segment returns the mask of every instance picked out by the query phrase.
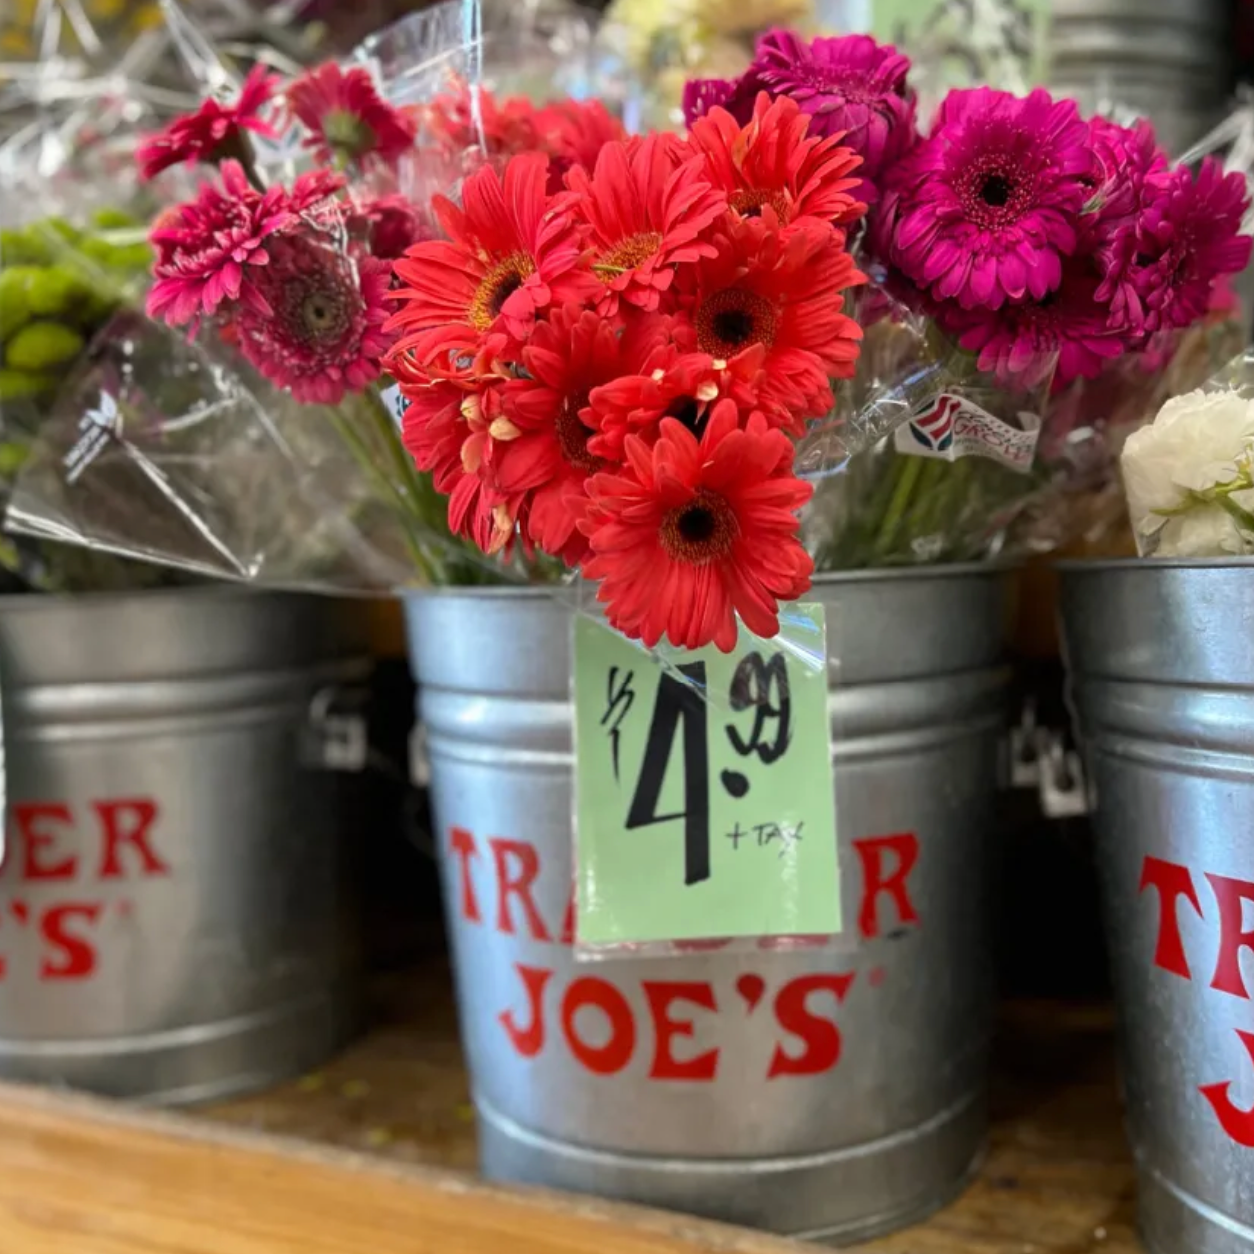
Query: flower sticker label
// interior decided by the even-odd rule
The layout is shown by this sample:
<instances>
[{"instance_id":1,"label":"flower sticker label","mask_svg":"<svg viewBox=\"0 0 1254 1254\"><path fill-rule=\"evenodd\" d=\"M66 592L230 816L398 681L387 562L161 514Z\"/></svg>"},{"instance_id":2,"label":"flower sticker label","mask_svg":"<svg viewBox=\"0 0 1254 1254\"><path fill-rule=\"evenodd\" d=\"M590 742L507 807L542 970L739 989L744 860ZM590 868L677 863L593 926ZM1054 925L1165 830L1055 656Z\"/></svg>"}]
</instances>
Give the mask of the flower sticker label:
<instances>
[{"instance_id":1,"label":"flower sticker label","mask_svg":"<svg viewBox=\"0 0 1254 1254\"><path fill-rule=\"evenodd\" d=\"M410 401L402 393L399 385L395 384L380 391L380 399L385 408L399 429L403 426L404 417L410 405Z\"/></svg>"},{"instance_id":2,"label":"flower sticker label","mask_svg":"<svg viewBox=\"0 0 1254 1254\"><path fill-rule=\"evenodd\" d=\"M116 397L102 389L98 404L84 413L78 421L78 438L63 459L67 483L74 483L102 451L112 438L121 435L122 418Z\"/></svg>"},{"instance_id":3,"label":"flower sticker label","mask_svg":"<svg viewBox=\"0 0 1254 1254\"><path fill-rule=\"evenodd\" d=\"M589 616L577 616L574 628L576 772L576 941L594 946L747 936L832 935L841 931L841 906L827 692L824 606L794 603L782 612L780 637L763 641L742 627L737 648L727 655L714 648L673 652L668 665Z\"/></svg>"},{"instance_id":4,"label":"flower sticker label","mask_svg":"<svg viewBox=\"0 0 1254 1254\"><path fill-rule=\"evenodd\" d=\"M1027 412L1020 412L1017 427L995 416L968 399L950 394L943 394L896 429L893 445L898 453L951 461L967 456L977 456L992 460L1020 474L1030 472L1041 431L1041 418Z\"/></svg>"}]
</instances>

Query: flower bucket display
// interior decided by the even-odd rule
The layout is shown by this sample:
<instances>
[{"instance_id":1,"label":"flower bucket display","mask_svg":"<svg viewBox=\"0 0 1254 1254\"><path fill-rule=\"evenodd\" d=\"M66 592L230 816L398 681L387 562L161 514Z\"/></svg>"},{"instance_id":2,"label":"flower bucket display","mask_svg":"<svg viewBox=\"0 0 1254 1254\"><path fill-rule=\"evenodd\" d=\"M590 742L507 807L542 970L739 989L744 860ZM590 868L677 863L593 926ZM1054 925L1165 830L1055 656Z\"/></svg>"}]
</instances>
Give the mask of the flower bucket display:
<instances>
[{"instance_id":1,"label":"flower bucket display","mask_svg":"<svg viewBox=\"0 0 1254 1254\"><path fill-rule=\"evenodd\" d=\"M406 598L446 874L460 1000L489 1173L664 1203L801 1234L851 1241L922 1215L960 1187L981 1147L988 952L985 852L1002 728L1000 562L1067 542L1077 527L1077 498L1107 500L1123 440L1156 406L1211 374L1237 318L1224 286L1250 259L1242 145L1173 162L1148 126L1082 116L1075 102L993 76L922 107L908 53L866 37L768 29L770 5L745 14L730 57L682 86L683 130L647 125L616 106L650 84L613 78L592 42L506 38L478 3L433 5L372 36L341 63L249 67L165 3L196 104L132 146L150 198L151 283L96 332L42 408L5 515L12 533L266 587L395 593ZM1244 526L1246 461L1190 495ZM1011 66L1018 34L996 27L973 66Z\"/></svg>"},{"instance_id":2,"label":"flower bucket display","mask_svg":"<svg viewBox=\"0 0 1254 1254\"><path fill-rule=\"evenodd\" d=\"M354 646L342 602L235 590L183 590L75 597L0 597L0 696L4 719L7 843L0 879L0 1076L158 1103L206 1101L282 1082L319 1064L353 1035L360 1023L359 904L342 843L345 829L327 753L332 697L362 682L370 663Z\"/></svg>"},{"instance_id":3,"label":"flower bucket display","mask_svg":"<svg viewBox=\"0 0 1254 1254\"><path fill-rule=\"evenodd\" d=\"M916 1221L955 1196L979 1161L985 1132L992 955L987 934L991 823L1006 710L1005 577L993 566L824 577L811 593L830 607L829 707L848 937L782 949L697 942L674 954L580 963L573 948L571 612L540 591L491 590L415 596L407 605L461 1019L478 1119L481 1166L493 1178L603 1194L818 1239L849 1243ZM737 856L771 859L773 850L747 847Z\"/></svg>"},{"instance_id":4,"label":"flower bucket display","mask_svg":"<svg viewBox=\"0 0 1254 1254\"><path fill-rule=\"evenodd\" d=\"M1247 1254L1254 1249L1252 1073L1254 1046L1248 1011L1254 982L1250 959L1249 903L1254 900L1254 700L1248 625L1254 612L1254 563L1229 558L1070 563L1063 570L1061 599L1073 702L1088 775L1119 1017L1126 1124L1137 1164L1139 1229L1149 1254Z\"/></svg>"}]
</instances>

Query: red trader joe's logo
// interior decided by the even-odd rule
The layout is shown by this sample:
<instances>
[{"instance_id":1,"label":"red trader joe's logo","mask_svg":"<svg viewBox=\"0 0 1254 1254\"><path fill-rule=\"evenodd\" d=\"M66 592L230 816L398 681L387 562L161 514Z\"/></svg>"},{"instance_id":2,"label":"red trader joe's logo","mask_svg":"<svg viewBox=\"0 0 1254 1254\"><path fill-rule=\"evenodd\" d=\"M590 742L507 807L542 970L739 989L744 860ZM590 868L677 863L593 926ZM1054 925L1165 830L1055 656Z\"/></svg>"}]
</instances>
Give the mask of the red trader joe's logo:
<instances>
[{"instance_id":1,"label":"red trader joe's logo","mask_svg":"<svg viewBox=\"0 0 1254 1254\"><path fill-rule=\"evenodd\" d=\"M580 975L558 989L553 967L514 962L519 988L517 1004L498 1013L498 1023L514 1051L530 1060L555 1047L554 1036L574 1060L595 1075L610 1076L621 1072L642 1049L651 1049L648 1078L657 1081L715 1081L721 1050L695 1048L693 1039L705 1020L715 1020L735 1010L751 1016L767 992L766 980L755 973L740 974L735 986L738 1003L722 1006L710 981L638 980L648 1020L641 1024L621 984L597 975ZM465 829L453 827L448 836L449 855L457 867L456 908L466 924L492 928L503 935L525 935L535 942L571 946L574 932L573 885L559 924L544 918L532 892L542 869L538 849L528 842L497 837L480 840ZM884 983L885 971L876 968L863 976L854 971L794 976L775 992L769 1009L780 1035L767 1066L767 1078L822 1074L838 1065L843 1042L835 1014L859 978L874 988ZM863 879L856 925L864 940L897 934L920 923L909 886L919 857L919 841L913 833L856 839L854 846ZM583 1026L588 1008L597 1012L604 1029L592 1041ZM688 942L692 951L717 949L727 942ZM489 874L489 893L481 892L484 873Z\"/></svg>"},{"instance_id":2,"label":"red trader joe's logo","mask_svg":"<svg viewBox=\"0 0 1254 1254\"><path fill-rule=\"evenodd\" d=\"M10 807L6 854L0 896L0 981L8 975L14 954L34 954L40 981L71 981L89 979L98 970L96 931L110 910L129 917L134 908L130 898L100 894L101 886L167 876L171 872L153 844L159 807L151 798L119 798L94 801L77 808L58 802L18 802Z\"/></svg>"},{"instance_id":3,"label":"red trader joe's logo","mask_svg":"<svg viewBox=\"0 0 1254 1254\"><path fill-rule=\"evenodd\" d=\"M1208 908L1213 900L1213 910L1204 907L1194 874L1185 866L1147 855L1142 868L1140 891L1153 890L1157 895L1159 917L1154 962L1158 968L1189 981L1207 976L1194 970L1185 951L1180 924L1180 910L1190 910L1205 921L1216 920L1219 937L1218 958L1208 984L1211 989L1248 1002L1252 998L1240 965L1243 951L1254 953L1254 929L1244 928L1245 906L1254 907L1254 883L1206 872L1203 877L1208 886ZM1225 1133L1237 1144L1254 1149L1254 1110L1240 1110L1231 1099L1232 1081L1221 1081L1200 1086L1200 1092L1210 1105ZM1236 1035L1250 1063L1254 1065L1254 1033L1236 1029Z\"/></svg>"}]
</instances>

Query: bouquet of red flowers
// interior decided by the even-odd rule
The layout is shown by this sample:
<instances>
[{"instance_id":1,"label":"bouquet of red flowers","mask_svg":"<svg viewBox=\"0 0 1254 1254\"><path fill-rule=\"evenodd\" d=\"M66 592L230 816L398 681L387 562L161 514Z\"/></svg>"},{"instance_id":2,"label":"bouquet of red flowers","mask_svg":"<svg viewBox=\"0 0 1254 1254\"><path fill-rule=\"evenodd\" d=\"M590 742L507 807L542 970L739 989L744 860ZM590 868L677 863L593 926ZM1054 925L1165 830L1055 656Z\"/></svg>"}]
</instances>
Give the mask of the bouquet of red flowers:
<instances>
[{"instance_id":1,"label":"bouquet of red flowers","mask_svg":"<svg viewBox=\"0 0 1254 1254\"><path fill-rule=\"evenodd\" d=\"M500 175L488 166L465 181L462 207L441 199L436 208L446 239L417 243L396 265L399 308L389 325L401 333L386 362L408 403L404 419L405 444L450 500L450 524L485 551L537 548L597 581L610 623L653 646L665 635L675 645L733 647L737 615L759 635L777 632L777 607L807 590L813 562L800 543L798 513L812 491L793 469L794 441L833 407L831 380L853 376L861 332L843 310L843 293L863 280L845 247L845 231L865 208L853 198L855 157L835 140L812 137L796 104L763 98L746 126L717 109L683 140L666 132L604 142L591 166L575 162L557 191L549 190L549 164L542 154L513 155Z\"/></svg>"}]
</instances>

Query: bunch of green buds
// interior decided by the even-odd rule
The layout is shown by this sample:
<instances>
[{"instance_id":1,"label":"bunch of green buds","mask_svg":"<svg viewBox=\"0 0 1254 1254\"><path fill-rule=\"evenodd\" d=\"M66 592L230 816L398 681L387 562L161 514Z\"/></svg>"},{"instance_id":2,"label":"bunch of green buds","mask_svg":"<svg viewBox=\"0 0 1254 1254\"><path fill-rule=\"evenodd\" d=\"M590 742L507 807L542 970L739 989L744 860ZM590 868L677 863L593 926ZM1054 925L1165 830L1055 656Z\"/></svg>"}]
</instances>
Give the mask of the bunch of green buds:
<instances>
[{"instance_id":1,"label":"bunch of green buds","mask_svg":"<svg viewBox=\"0 0 1254 1254\"><path fill-rule=\"evenodd\" d=\"M118 308L139 296L152 258L143 223L120 210L102 209L93 214L87 227L80 229L59 218L48 218L17 229L0 230L0 403L29 398L38 401L49 399L78 355Z\"/></svg>"}]
</instances>

